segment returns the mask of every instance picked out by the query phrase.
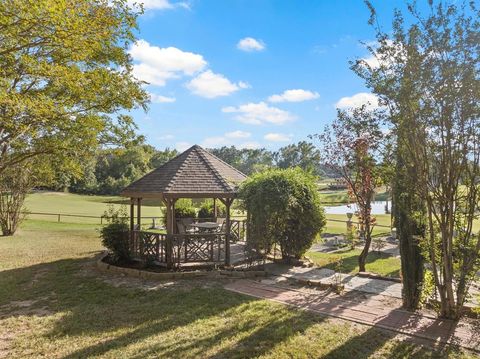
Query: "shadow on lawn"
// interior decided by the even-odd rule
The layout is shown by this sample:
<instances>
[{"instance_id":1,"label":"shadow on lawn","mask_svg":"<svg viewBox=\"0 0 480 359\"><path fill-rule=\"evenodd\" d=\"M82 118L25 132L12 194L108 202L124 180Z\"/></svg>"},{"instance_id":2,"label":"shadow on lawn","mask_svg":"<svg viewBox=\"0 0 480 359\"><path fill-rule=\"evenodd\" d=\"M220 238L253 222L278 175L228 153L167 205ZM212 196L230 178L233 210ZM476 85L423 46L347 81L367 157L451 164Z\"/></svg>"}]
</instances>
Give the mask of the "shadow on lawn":
<instances>
[{"instance_id":1,"label":"shadow on lawn","mask_svg":"<svg viewBox=\"0 0 480 359\"><path fill-rule=\"evenodd\" d=\"M241 358L267 355L276 347L287 343L325 321L324 317L300 310L289 310L265 301L226 291L218 285L206 286L204 282L182 280L183 286L153 290L145 290L123 286L115 286L84 272L87 259L69 259L0 272L0 319L17 316L13 310L9 313L3 310L14 302L33 301L32 308L48 308L49 315L62 312L49 331L35 335L43 336L43 340L34 340L37 344L50 348L52 356L58 355L52 348L64 345L58 349L68 353L65 358L85 357L120 354L130 357L139 358L154 356L170 358L203 357ZM345 333L330 339L326 346L335 348L326 356L330 358L367 358L392 339L393 335L384 334L373 328L345 342ZM324 339L310 334L304 346L288 346L308 353L308 346ZM404 355L418 352L416 348L394 343ZM64 348L75 340L75 350Z\"/></svg>"},{"instance_id":2,"label":"shadow on lawn","mask_svg":"<svg viewBox=\"0 0 480 359\"><path fill-rule=\"evenodd\" d=\"M219 357L244 357L257 356L267 353L276 345L322 321L321 317L313 317L302 311L287 311L260 300L226 291L218 285L207 287L191 282L183 287L152 290L114 286L83 272L86 259L67 259L54 262L0 272L0 311L0 319L18 316L15 304L31 302L29 309L48 308L47 317L56 313L63 313L50 331L43 335L48 342L63 341L67 336L76 341L77 349L65 357L69 358L100 356L114 350L120 350L141 342L131 356L140 358L151 355L166 357L196 357L206 352L219 352ZM225 341L233 343L223 348L218 345ZM30 317L36 315L32 312L22 314Z\"/></svg>"}]
</instances>

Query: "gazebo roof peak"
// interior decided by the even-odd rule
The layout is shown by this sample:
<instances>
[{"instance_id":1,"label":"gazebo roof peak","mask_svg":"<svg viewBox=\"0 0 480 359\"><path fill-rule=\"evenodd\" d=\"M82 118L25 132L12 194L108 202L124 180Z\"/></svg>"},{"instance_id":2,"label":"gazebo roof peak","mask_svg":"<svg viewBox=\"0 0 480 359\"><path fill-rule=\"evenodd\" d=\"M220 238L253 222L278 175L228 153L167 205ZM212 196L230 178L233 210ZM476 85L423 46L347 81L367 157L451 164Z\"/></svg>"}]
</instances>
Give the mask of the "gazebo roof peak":
<instances>
[{"instance_id":1,"label":"gazebo roof peak","mask_svg":"<svg viewBox=\"0 0 480 359\"><path fill-rule=\"evenodd\" d=\"M239 183L247 178L244 174L204 149L198 145L194 145L174 158L128 186L121 193L122 196L144 198L218 197L235 197Z\"/></svg>"}]
</instances>

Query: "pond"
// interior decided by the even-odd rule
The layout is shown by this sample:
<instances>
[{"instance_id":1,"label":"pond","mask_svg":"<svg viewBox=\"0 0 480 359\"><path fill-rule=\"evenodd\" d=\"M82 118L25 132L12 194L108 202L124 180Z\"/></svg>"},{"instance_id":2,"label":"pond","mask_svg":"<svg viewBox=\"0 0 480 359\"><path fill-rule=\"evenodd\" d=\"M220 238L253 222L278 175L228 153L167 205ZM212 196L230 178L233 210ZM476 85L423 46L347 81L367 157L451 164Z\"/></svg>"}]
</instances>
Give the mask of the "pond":
<instances>
[{"instance_id":1,"label":"pond","mask_svg":"<svg viewBox=\"0 0 480 359\"><path fill-rule=\"evenodd\" d=\"M353 213L357 210L357 206L355 204L351 204L349 205L326 206L324 208L326 213L329 214L345 214L349 212ZM375 201L373 202L372 203L372 214L384 214L386 213L385 208L387 201ZM391 208L391 201L388 201L388 204L390 210Z\"/></svg>"}]
</instances>

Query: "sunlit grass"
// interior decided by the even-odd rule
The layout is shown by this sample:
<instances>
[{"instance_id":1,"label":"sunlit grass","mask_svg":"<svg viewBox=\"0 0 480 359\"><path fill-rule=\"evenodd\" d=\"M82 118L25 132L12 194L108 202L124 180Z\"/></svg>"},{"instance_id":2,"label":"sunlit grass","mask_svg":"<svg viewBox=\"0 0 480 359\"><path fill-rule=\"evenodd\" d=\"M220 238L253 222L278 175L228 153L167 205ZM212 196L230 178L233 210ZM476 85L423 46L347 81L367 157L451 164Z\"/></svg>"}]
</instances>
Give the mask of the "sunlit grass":
<instances>
[{"instance_id":1,"label":"sunlit grass","mask_svg":"<svg viewBox=\"0 0 480 359\"><path fill-rule=\"evenodd\" d=\"M257 357L272 358L339 358L368 357L402 358L407 357L429 358L433 356L468 357L460 352L436 352L414 344L395 340L392 334L373 328L327 318L264 300L260 300L226 291L220 282L184 281L156 290L142 289L142 281L131 282L129 286L115 285L115 281L100 278L91 265L91 257L102 248L94 225L76 225L28 220L17 236L0 238L0 338L4 338L0 352L7 358L47 357L78 358L94 357L117 358L196 358L200 357L243 358Z\"/></svg>"},{"instance_id":2,"label":"sunlit grass","mask_svg":"<svg viewBox=\"0 0 480 359\"><path fill-rule=\"evenodd\" d=\"M358 257L361 251L358 248L353 250L346 250L332 253L316 252L311 251L306 254L317 266L327 268L349 274L354 274L358 272ZM400 271L400 259L383 253L371 251L367 256L366 271L384 276L395 277L399 277Z\"/></svg>"}]
</instances>

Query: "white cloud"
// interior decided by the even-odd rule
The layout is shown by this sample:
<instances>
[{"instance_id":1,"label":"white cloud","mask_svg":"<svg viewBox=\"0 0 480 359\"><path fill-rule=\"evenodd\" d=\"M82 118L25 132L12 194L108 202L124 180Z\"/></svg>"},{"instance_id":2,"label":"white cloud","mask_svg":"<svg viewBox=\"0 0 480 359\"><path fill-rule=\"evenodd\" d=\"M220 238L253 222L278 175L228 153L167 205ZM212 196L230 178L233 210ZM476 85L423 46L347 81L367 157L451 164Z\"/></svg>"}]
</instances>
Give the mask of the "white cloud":
<instances>
[{"instance_id":1,"label":"white cloud","mask_svg":"<svg viewBox=\"0 0 480 359\"><path fill-rule=\"evenodd\" d=\"M245 138L249 138L251 135L251 133L239 130L236 131L225 133L225 137L235 139Z\"/></svg>"},{"instance_id":2,"label":"white cloud","mask_svg":"<svg viewBox=\"0 0 480 359\"><path fill-rule=\"evenodd\" d=\"M265 49L265 45L262 40L257 40L251 37L247 37L242 39L237 43L237 48L243 51L251 52L254 51L261 51Z\"/></svg>"},{"instance_id":3,"label":"white cloud","mask_svg":"<svg viewBox=\"0 0 480 359\"><path fill-rule=\"evenodd\" d=\"M269 133L264 136L264 138L265 140L273 142L287 142L291 140L293 136L291 135L284 134L280 133Z\"/></svg>"},{"instance_id":4,"label":"white cloud","mask_svg":"<svg viewBox=\"0 0 480 359\"><path fill-rule=\"evenodd\" d=\"M192 146L189 142L188 142L180 141L182 142L178 142L175 144L175 148L179 151L182 152L186 150Z\"/></svg>"},{"instance_id":5,"label":"white cloud","mask_svg":"<svg viewBox=\"0 0 480 359\"><path fill-rule=\"evenodd\" d=\"M208 148L215 148L223 146L230 144L229 143L225 137L221 136L212 136L214 137L209 137L204 139L202 143L202 146Z\"/></svg>"},{"instance_id":6,"label":"white cloud","mask_svg":"<svg viewBox=\"0 0 480 359\"><path fill-rule=\"evenodd\" d=\"M349 97L343 97L336 103L336 107L340 109L347 109L352 108L359 107L363 105L367 105L367 109L371 110L375 109L379 107L378 97L371 93L367 93L361 92Z\"/></svg>"},{"instance_id":7,"label":"white cloud","mask_svg":"<svg viewBox=\"0 0 480 359\"><path fill-rule=\"evenodd\" d=\"M261 147L260 143L253 141L248 142L240 143L237 147L241 149L256 149Z\"/></svg>"},{"instance_id":8,"label":"white cloud","mask_svg":"<svg viewBox=\"0 0 480 359\"><path fill-rule=\"evenodd\" d=\"M366 63L373 69L375 69L379 67L380 66L380 62L377 57L373 55L370 55L367 57L361 59Z\"/></svg>"},{"instance_id":9,"label":"white cloud","mask_svg":"<svg viewBox=\"0 0 480 359\"><path fill-rule=\"evenodd\" d=\"M231 81L221 74L216 74L211 71L212 70L208 70L203 72L186 84L186 86L192 93L202 97L209 98L214 98L222 96L227 96L236 91L247 86L247 84L240 82L236 84L231 82Z\"/></svg>"},{"instance_id":10,"label":"white cloud","mask_svg":"<svg viewBox=\"0 0 480 359\"><path fill-rule=\"evenodd\" d=\"M190 52L186 52L174 47L162 48L150 45L146 40L138 40L132 47L129 52L133 59L139 63L133 65L133 73L136 78L147 82L153 85L164 86L167 80L185 75L191 76L205 68L207 64L202 55L197 54Z\"/></svg>"},{"instance_id":11,"label":"white cloud","mask_svg":"<svg viewBox=\"0 0 480 359\"><path fill-rule=\"evenodd\" d=\"M281 94L276 94L269 97L268 100L271 102L300 102L319 98L320 95L316 92L300 89L294 89L290 90L286 90Z\"/></svg>"},{"instance_id":12,"label":"white cloud","mask_svg":"<svg viewBox=\"0 0 480 359\"><path fill-rule=\"evenodd\" d=\"M150 93L150 98L153 103L172 103L176 101L176 98L172 97L169 97L152 93Z\"/></svg>"},{"instance_id":13,"label":"white cloud","mask_svg":"<svg viewBox=\"0 0 480 359\"><path fill-rule=\"evenodd\" d=\"M251 133L243 131L237 130L238 131L228 132L221 136L214 136L205 138L202 143L202 146L209 148L214 148L223 146L238 145L238 140L243 139L249 138L251 135Z\"/></svg>"},{"instance_id":14,"label":"white cloud","mask_svg":"<svg viewBox=\"0 0 480 359\"><path fill-rule=\"evenodd\" d=\"M222 108L222 112L227 113L235 113L239 114L235 118L239 121L244 123L257 125L265 123L269 123L279 125L292 121L296 118L293 114L275 107L270 106L264 102L258 103L249 103L235 107L231 106Z\"/></svg>"},{"instance_id":15,"label":"white cloud","mask_svg":"<svg viewBox=\"0 0 480 359\"><path fill-rule=\"evenodd\" d=\"M174 135L170 134L166 134L164 135L158 136L158 140L170 140L174 139Z\"/></svg>"},{"instance_id":16,"label":"white cloud","mask_svg":"<svg viewBox=\"0 0 480 359\"><path fill-rule=\"evenodd\" d=\"M145 10L168 10L173 9L177 7L181 7L186 9L190 9L190 5L186 2L179 2L173 3L169 0L128 0L127 3L131 6L136 6L142 3Z\"/></svg>"}]
</instances>

